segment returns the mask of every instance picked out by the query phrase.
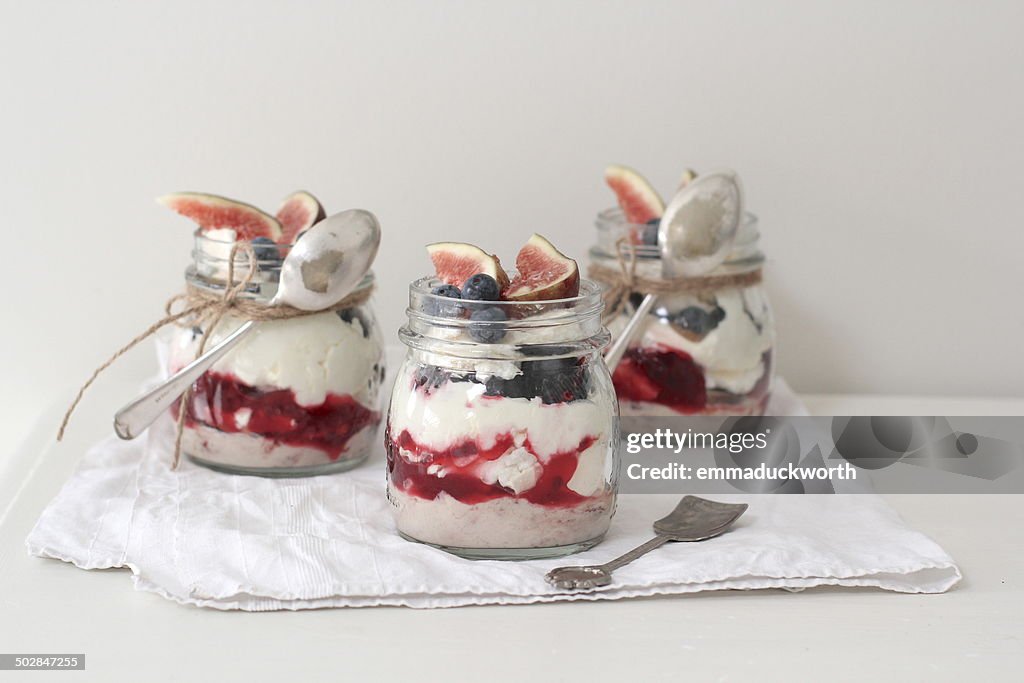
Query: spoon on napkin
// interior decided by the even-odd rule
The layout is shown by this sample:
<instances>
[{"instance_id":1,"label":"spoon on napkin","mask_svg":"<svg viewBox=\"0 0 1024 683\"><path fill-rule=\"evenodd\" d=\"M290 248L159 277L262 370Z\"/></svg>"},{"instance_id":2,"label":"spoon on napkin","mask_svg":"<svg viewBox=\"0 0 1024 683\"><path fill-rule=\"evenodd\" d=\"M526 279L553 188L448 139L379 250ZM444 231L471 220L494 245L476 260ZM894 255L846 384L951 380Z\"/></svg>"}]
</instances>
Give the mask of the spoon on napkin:
<instances>
[{"instance_id":1,"label":"spoon on napkin","mask_svg":"<svg viewBox=\"0 0 1024 683\"><path fill-rule=\"evenodd\" d=\"M328 309L349 295L363 279L373 262L380 244L380 226L374 214L364 210L353 209L330 216L312 226L292 248L282 263L277 292L267 305L272 306L286 305L305 311L316 311ZM259 321L249 320L217 344L168 379L122 408L115 414L114 429L121 439L134 439L160 415L210 367L258 327Z\"/></svg>"},{"instance_id":2,"label":"spoon on napkin","mask_svg":"<svg viewBox=\"0 0 1024 683\"><path fill-rule=\"evenodd\" d=\"M723 534L747 509L747 504L732 504L713 501L687 494L670 514L654 523L655 537L621 556L601 565L560 567L552 570L545 575L547 582L558 588L566 590L587 590L611 584L611 572L670 541L682 541L695 542L710 539Z\"/></svg>"}]
</instances>

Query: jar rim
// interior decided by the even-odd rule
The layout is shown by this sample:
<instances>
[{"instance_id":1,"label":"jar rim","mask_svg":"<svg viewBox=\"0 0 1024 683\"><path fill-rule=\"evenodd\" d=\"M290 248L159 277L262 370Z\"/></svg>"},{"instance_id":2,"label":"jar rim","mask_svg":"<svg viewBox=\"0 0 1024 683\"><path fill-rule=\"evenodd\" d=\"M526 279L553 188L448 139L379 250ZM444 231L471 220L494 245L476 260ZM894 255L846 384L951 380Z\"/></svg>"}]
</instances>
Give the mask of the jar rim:
<instances>
[{"instance_id":1,"label":"jar rim","mask_svg":"<svg viewBox=\"0 0 1024 683\"><path fill-rule=\"evenodd\" d=\"M601 296L601 287L595 282L581 277L578 296L555 299L524 301L485 301L475 302L476 305L497 307L510 312L519 311L534 312L539 306L553 310L579 307L587 307L578 313L582 314L587 313L595 306L598 310L604 306ZM410 304L414 296L433 303L452 302L451 298L433 294L431 290L444 283L435 276L426 276L413 281L409 284ZM514 276L514 270L509 275Z\"/></svg>"},{"instance_id":2,"label":"jar rim","mask_svg":"<svg viewBox=\"0 0 1024 683\"><path fill-rule=\"evenodd\" d=\"M245 242L252 244L252 240L230 240L210 235L200 227L193 232L192 262L187 268L185 274L187 280L195 286L208 291L222 291L226 285L231 250L236 243ZM240 296L270 301L277 292L281 265L290 248L294 246L293 242L286 244L274 243L278 251L278 258L257 258L257 275ZM236 253L234 267L234 281L239 282L248 269L248 260ZM373 286L375 281L374 271L369 270L352 291L353 295Z\"/></svg>"},{"instance_id":3,"label":"jar rim","mask_svg":"<svg viewBox=\"0 0 1024 683\"><path fill-rule=\"evenodd\" d=\"M241 240L239 239L222 239L217 236L210 236L211 230L205 230L201 227L194 230L193 235L197 240L200 239L209 242L230 247L239 242L246 242L253 243L252 239ZM295 246L296 240L288 243L273 242L279 248L289 248ZM233 228L223 228L221 229L233 230Z\"/></svg>"},{"instance_id":4,"label":"jar rim","mask_svg":"<svg viewBox=\"0 0 1024 683\"><path fill-rule=\"evenodd\" d=\"M744 212L742 220L731 252L722 265L729 266L764 261L764 256L759 249L760 233L758 229L758 216L751 212ZM621 208L616 206L599 211L595 218L595 224L599 232L608 235L613 244L623 237L629 236L632 231L646 228L647 224L628 223ZM635 244L631 246L639 259L661 259L661 254L658 245ZM612 258L617 257L613 250L605 249ZM599 233L599 246L601 241Z\"/></svg>"},{"instance_id":5,"label":"jar rim","mask_svg":"<svg viewBox=\"0 0 1024 683\"><path fill-rule=\"evenodd\" d=\"M465 358L521 360L523 346L538 349L560 347L568 352L603 348L608 342L608 334L600 318L604 305L601 286L597 282L580 278L580 293L575 297L533 301L464 301L432 294L430 289L442 283L437 277L429 276L413 281L409 287L408 321L399 332L399 337L407 346L440 354ZM497 307L505 313L504 319L494 320L472 319L466 311ZM479 340L479 332L489 330L501 334L493 341ZM461 301L461 311L445 313L445 307L451 307L455 301Z\"/></svg>"},{"instance_id":6,"label":"jar rim","mask_svg":"<svg viewBox=\"0 0 1024 683\"><path fill-rule=\"evenodd\" d=\"M185 269L185 277L196 287L209 291L222 291L226 286L226 280L206 277L192 264ZM255 280L238 296L257 296L268 300L272 298L276 292L276 274L270 282ZM375 273L370 269L352 291L352 294L361 292L375 285ZM267 284L275 286L269 292L266 290ZM259 271L264 274L268 271Z\"/></svg>"}]
</instances>

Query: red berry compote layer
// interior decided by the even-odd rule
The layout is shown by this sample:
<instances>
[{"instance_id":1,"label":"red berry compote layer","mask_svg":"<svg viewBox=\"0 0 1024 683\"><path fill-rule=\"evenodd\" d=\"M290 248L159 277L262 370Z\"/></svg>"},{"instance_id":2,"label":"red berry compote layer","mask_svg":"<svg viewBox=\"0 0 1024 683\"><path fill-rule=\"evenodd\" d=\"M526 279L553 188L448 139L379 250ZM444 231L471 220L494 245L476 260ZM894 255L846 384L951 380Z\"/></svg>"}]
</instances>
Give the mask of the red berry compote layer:
<instances>
[{"instance_id":1,"label":"red berry compote layer","mask_svg":"<svg viewBox=\"0 0 1024 683\"><path fill-rule=\"evenodd\" d=\"M263 322L250 337L221 360L195 383L187 408L182 444L185 453L204 462L234 467L279 469L304 468L364 458L371 448L381 416L377 406L380 384L383 378L381 348L375 325L362 312L327 312L289 320ZM181 329L172 341L169 367L172 373L194 358L202 331ZM238 320L224 320L206 346L212 346L242 323Z\"/></svg>"}]
</instances>

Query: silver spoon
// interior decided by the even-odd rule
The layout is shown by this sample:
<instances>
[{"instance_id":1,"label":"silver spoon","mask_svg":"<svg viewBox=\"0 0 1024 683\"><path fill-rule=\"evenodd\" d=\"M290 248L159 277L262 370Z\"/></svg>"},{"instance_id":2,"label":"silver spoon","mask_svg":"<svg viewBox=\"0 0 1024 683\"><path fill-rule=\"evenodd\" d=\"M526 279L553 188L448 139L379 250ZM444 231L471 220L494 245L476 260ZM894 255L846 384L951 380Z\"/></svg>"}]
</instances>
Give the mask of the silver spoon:
<instances>
[{"instance_id":1,"label":"silver spoon","mask_svg":"<svg viewBox=\"0 0 1024 683\"><path fill-rule=\"evenodd\" d=\"M664 278L693 277L706 274L723 262L731 249L744 213L743 191L738 177L733 171L721 170L699 176L680 190L666 208L659 224L658 238L662 273ZM605 353L604 360L610 372L614 371L657 299L656 294L646 294L621 332Z\"/></svg>"},{"instance_id":2,"label":"silver spoon","mask_svg":"<svg viewBox=\"0 0 1024 683\"><path fill-rule=\"evenodd\" d=\"M286 305L306 311L316 311L328 308L349 295L366 275L375 258L380 243L380 226L375 216L368 211L353 209L330 216L311 227L292 248L282 263L277 291L268 306ZM121 439L134 439L159 416L211 366L256 329L258 322L250 320L164 382L126 405L115 414L114 429Z\"/></svg>"},{"instance_id":3,"label":"silver spoon","mask_svg":"<svg viewBox=\"0 0 1024 683\"><path fill-rule=\"evenodd\" d=\"M706 540L723 534L747 509L747 504L732 504L717 502L694 496L686 495L669 515L654 522L655 537L630 551L602 565L590 566L569 566L553 569L544 576L547 582L558 588L566 590L586 590L611 584L611 572L670 541L681 541L694 542Z\"/></svg>"}]
</instances>

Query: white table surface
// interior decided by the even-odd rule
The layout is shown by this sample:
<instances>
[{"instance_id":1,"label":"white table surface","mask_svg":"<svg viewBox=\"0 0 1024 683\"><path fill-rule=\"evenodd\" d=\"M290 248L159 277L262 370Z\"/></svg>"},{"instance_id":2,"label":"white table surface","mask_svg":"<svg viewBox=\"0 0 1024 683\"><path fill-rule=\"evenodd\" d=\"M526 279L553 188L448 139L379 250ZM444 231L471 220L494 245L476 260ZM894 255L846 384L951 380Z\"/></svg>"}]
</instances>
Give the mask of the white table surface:
<instances>
[{"instance_id":1,"label":"white table surface","mask_svg":"<svg viewBox=\"0 0 1024 683\"><path fill-rule=\"evenodd\" d=\"M87 653L86 672L0 672L0 680L229 680L458 681L476 679L489 681L872 680L917 681L1018 680L1024 657L1024 496L889 496L891 502L913 526L934 537L960 564L966 580L943 595L903 595L868 589L819 588L792 595L783 591L725 592L643 600L423 610L378 608L261 613L220 612L178 605L152 594L134 591L126 571L82 571L61 562L28 557L23 542L36 517L73 470L77 454L105 432L113 409L134 392L134 384L108 380L86 401L64 444L52 442L61 407L53 403L0 468L0 653ZM833 396L804 396L813 414L1024 414L1024 400ZM7 435L20 425L0 423Z\"/></svg>"}]
</instances>

